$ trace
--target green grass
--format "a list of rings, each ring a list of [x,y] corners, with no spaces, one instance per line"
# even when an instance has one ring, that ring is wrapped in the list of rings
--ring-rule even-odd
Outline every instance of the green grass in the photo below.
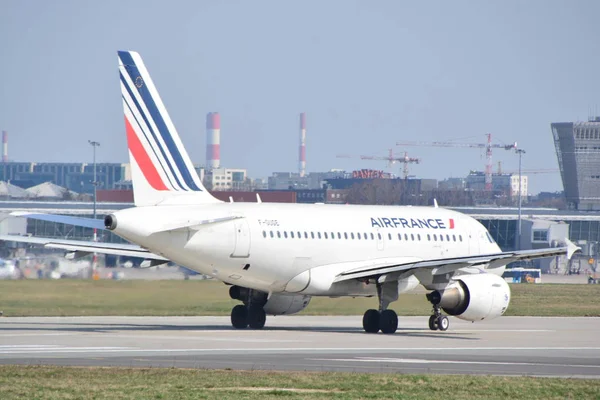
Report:
[[[94,368],[38,366],[0,366],[0,398],[4,400],[17,399],[227,399],[419,399],[595,399],[600,399],[600,386],[597,380],[517,377],[379,374],[290,372],[238,371],[171,369]]]
[[[103,280],[99,281],[71,280],[21,280],[17,281],[0,281],[0,308],[6,316],[104,316],[108,315],[157,316],[229,315],[231,308],[239,303],[229,298],[227,286],[219,282],[211,281],[117,281]],[[537,285],[529,284],[511,284],[512,300],[506,315],[523,316],[600,316],[598,301],[600,297],[600,285],[550,284]],[[320,298],[314,297],[303,315],[361,315],[367,308],[377,308],[376,298]],[[432,309],[422,292],[403,294],[392,306],[400,315],[428,315]]]

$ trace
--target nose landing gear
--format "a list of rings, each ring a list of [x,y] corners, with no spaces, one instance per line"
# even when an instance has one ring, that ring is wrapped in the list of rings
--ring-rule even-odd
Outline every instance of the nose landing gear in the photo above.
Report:
[[[441,299],[441,294],[437,290],[426,295],[427,299],[432,303],[433,309],[433,315],[430,316],[428,323],[430,330],[436,331],[434,330],[446,331],[449,327],[449,319],[441,313],[441,309],[440,305]]]

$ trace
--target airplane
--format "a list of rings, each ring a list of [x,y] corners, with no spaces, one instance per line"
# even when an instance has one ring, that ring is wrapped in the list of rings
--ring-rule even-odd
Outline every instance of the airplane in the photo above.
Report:
[[[132,51],[118,51],[121,92],[134,193],[134,207],[117,211],[101,220],[17,211],[13,215],[109,230],[133,244],[114,244],[29,237],[0,236],[0,240],[35,243],[48,247],[64,249],[72,256],[99,253],[143,257],[150,266],[171,261],[230,285],[229,296],[241,302],[231,310],[231,323],[234,328],[263,329],[267,315],[295,314],[306,308],[313,296],[340,297],[378,296],[378,308],[367,310],[363,316],[363,328],[366,332],[392,334],[398,329],[398,315],[389,306],[401,294],[421,285],[429,291],[427,298],[433,307],[427,326],[432,330],[446,331],[449,326],[448,315],[471,321],[491,319],[504,314],[510,302],[510,288],[502,277],[506,264],[519,260],[570,255],[575,251],[572,242],[563,247],[503,252],[483,225],[473,218],[458,212],[439,207],[304,204],[244,203],[220,202],[206,190],[199,178],[140,55]]]

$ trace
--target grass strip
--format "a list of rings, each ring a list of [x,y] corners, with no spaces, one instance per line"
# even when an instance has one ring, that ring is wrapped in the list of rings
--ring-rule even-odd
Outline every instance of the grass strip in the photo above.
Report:
[[[600,385],[597,380],[552,378],[480,376],[379,374],[303,372],[233,371],[152,368],[148,369],[91,367],[25,366],[0,366],[0,398],[4,400],[15,399],[221,399],[323,399],[430,399],[434,398],[453,399],[600,399]]]
[[[228,286],[216,281],[136,281],[36,280],[20,280],[16,281],[0,281],[0,308],[6,316],[217,316],[226,316],[238,302],[230,299],[228,293]],[[506,315],[519,316],[600,316],[598,301],[600,297],[600,285],[552,284],[511,284],[512,298]],[[373,298],[324,298],[314,297],[306,310],[301,313],[307,315],[360,315],[370,308],[377,308],[377,300]],[[392,303],[392,307],[402,316],[429,315],[432,307],[421,292],[402,294],[397,302]]]

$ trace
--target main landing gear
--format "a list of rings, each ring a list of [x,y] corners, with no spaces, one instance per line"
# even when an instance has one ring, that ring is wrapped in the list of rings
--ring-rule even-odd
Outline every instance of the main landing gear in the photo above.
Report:
[[[267,301],[267,294],[263,292],[237,286],[231,286],[229,292],[231,298],[242,301],[244,305],[236,305],[231,312],[231,322],[233,327],[237,329],[244,329],[248,327],[252,329],[261,329],[264,327],[266,320],[266,314],[263,308]]]
[[[433,309],[433,315],[430,316],[429,321],[429,329],[435,331],[435,330],[446,331],[449,327],[449,319],[445,316],[441,314],[441,309],[440,304],[441,298],[441,294],[437,290],[426,295],[427,299],[432,303]]]
[[[397,282],[381,283],[377,283],[377,293],[379,301],[379,310],[370,309],[365,312],[363,318],[363,327],[366,333],[376,333],[380,331],[385,334],[391,334],[396,332],[398,325],[398,318],[395,311],[387,308],[391,302],[397,300],[398,296],[398,286]]]

